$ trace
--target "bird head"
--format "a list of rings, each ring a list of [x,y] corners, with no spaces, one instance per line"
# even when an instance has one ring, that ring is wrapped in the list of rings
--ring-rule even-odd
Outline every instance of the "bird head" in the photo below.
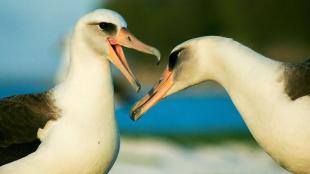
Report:
[[[218,52],[218,48],[222,43],[228,41],[232,40],[220,37],[209,36],[189,40],[175,47],[172,51],[169,57],[169,62],[162,76],[157,84],[141,99],[133,106],[130,113],[132,120],[137,120],[147,111],[161,100],[166,97],[184,89],[200,83],[207,80],[214,80],[214,74],[216,74],[220,68],[218,68],[219,63],[217,62]]]
[[[138,92],[141,86],[133,74],[128,64],[122,48],[125,47],[137,50],[148,54],[152,54],[156,56],[158,61],[160,61],[160,53],[157,49],[146,44],[137,39],[133,34],[129,32],[127,28],[127,24],[122,16],[115,12],[111,10],[103,9],[98,9],[93,12],[82,17],[77,24],[75,30],[80,32],[75,32],[78,38],[82,38],[83,42],[92,50],[93,54],[98,55],[109,60],[113,64],[117,67],[126,78],[134,87]]]

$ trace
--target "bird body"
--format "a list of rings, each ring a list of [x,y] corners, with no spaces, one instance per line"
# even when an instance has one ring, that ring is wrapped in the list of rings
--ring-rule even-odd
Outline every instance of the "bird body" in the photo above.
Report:
[[[93,62],[93,66],[89,66],[90,69],[85,69],[88,75],[84,75],[84,79],[80,77],[75,80],[80,80],[80,82],[74,80],[58,86],[51,91],[55,101],[61,101],[55,103],[56,108],[61,108],[61,117],[54,121],[53,120],[44,127],[40,136],[41,143],[36,152],[31,154],[27,157],[8,164],[0,168],[0,174],[13,173],[90,173],[103,173],[112,167],[117,155],[119,147],[119,136],[114,114],[113,92],[112,83],[110,75],[110,66],[108,62],[104,63]]]
[[[241,46],[232,40],[227,49],[224,48],[221,53],[222,62],[225,62],[222,68],[226,75],[219,75],[222,73],[217,73],[219,77],[214,78],[226,89],[249,129],[256,140],[273,159],[286,168],[297,173],[310,173],[310,146],[307,144],[310,143],[310,129],[307,123],[310,121],[310,97],[306,95],[296,100],[292,100],[289,95],[285,92],[286,81],[285,72],[286,66],[281,62],[275,61],[255,53],[245,47]]]
[[[159,56],[159,52],[154,48],[144,44],[127,31],[127,24],[119,14],[111,10],[101,9],[84,16],[77,23],[70,42],[70,59],[68,73],[61,83],[45,93],[16,96],[3,99],[0,104],[0,174],[66,174],[70,173],[87,174],[97,174],[108,173],[115,161],[119,151],[120,139],[115,116],[113,90],[110,62],[118,68],[135,88],[139,90],[139,84],[130,70],[121,46],[129,47],[144,52]]]
[[[309,125],[310,119],[310,84],[303,81],[310,80],[310,67],[307,62],[298,64],[290,64],[277,61],[267,58],[231,39],[220,37],[213,37],[209,36],[190,40],[179,45],[172,51],[169,61],[169,65],[166,70],[159,84],[147,96],[142,99],[133,107],[132,114],[133,119],[137,119],[152,106],[161,99],[183,89],[208,80],[212,80],[218,82],[225,88],[249,129],[253,136],[264,150],[277,162],[282,166],[290,171],[300,174],[310,173],[310,129]],[[293,93],[288,91],[300,91],[298,97]],[[297,80],[296,74],[300,75]]]

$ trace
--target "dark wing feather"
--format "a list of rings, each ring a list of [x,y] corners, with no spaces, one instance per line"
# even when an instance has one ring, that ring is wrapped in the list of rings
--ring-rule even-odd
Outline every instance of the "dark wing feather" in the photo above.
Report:
[[[24,157],[35,151],[37,151],[36,150],[40,144],[40,142],[38,139],[28,143],[16,144],[11,145],[5,148],[0,148],[0,166],[1,166],[19,159]]]
[[[306,62],[298,64],[286,64],[285,67],[284,75],[285,79],[285,91],[292,100],[295,100],[301,97],[305,96],[310,95],[310,60],[309,58]]]
[[[9,97],[4,99],[0,101],[0,165],[13,161],[29,154],[36,150],[37,146],[40,144],[37,138],[37,132],[39,128],[43,128],[47,122],[51,119],[57,119],[58,111],[53,104],[53,100],[50,93],[46,92],[46,93],[15,96]]]

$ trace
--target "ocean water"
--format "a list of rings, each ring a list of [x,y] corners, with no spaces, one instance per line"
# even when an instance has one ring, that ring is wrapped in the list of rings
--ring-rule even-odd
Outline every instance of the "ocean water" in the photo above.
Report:
[[[182,95],[176,95],[163,100],[146,113],[139,121],[135,122],[129,119],[129,115],[130,107],[134,104],[132,103],[118,108],[116,113],[119,125],[122,131],[126,133],[137,133],[141,132],[155,134],[183,134],[181,133],[190,134],[209,134],[221,132],[241,132],[248,131],[241,117],[228,96],[224,95],[215,95],[217,96],[207,95],[192,96]]]

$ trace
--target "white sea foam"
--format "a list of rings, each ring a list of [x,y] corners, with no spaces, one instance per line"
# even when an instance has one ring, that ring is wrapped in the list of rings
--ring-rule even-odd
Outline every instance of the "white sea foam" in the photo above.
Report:
[[[184,146],[163,140],[159,139],[138,139],[124,138],[122,142],[120,153],[118,159],[115,164],[110,173],[111,174],[129,173],[132,174],[169,174],[173,173],[182,174],[263,174],[289,174],[285,170],[279,167],[267,154],[257,147],[254,147],[245,143],[231,142],[216,144],[210,144],[195,146]]]

